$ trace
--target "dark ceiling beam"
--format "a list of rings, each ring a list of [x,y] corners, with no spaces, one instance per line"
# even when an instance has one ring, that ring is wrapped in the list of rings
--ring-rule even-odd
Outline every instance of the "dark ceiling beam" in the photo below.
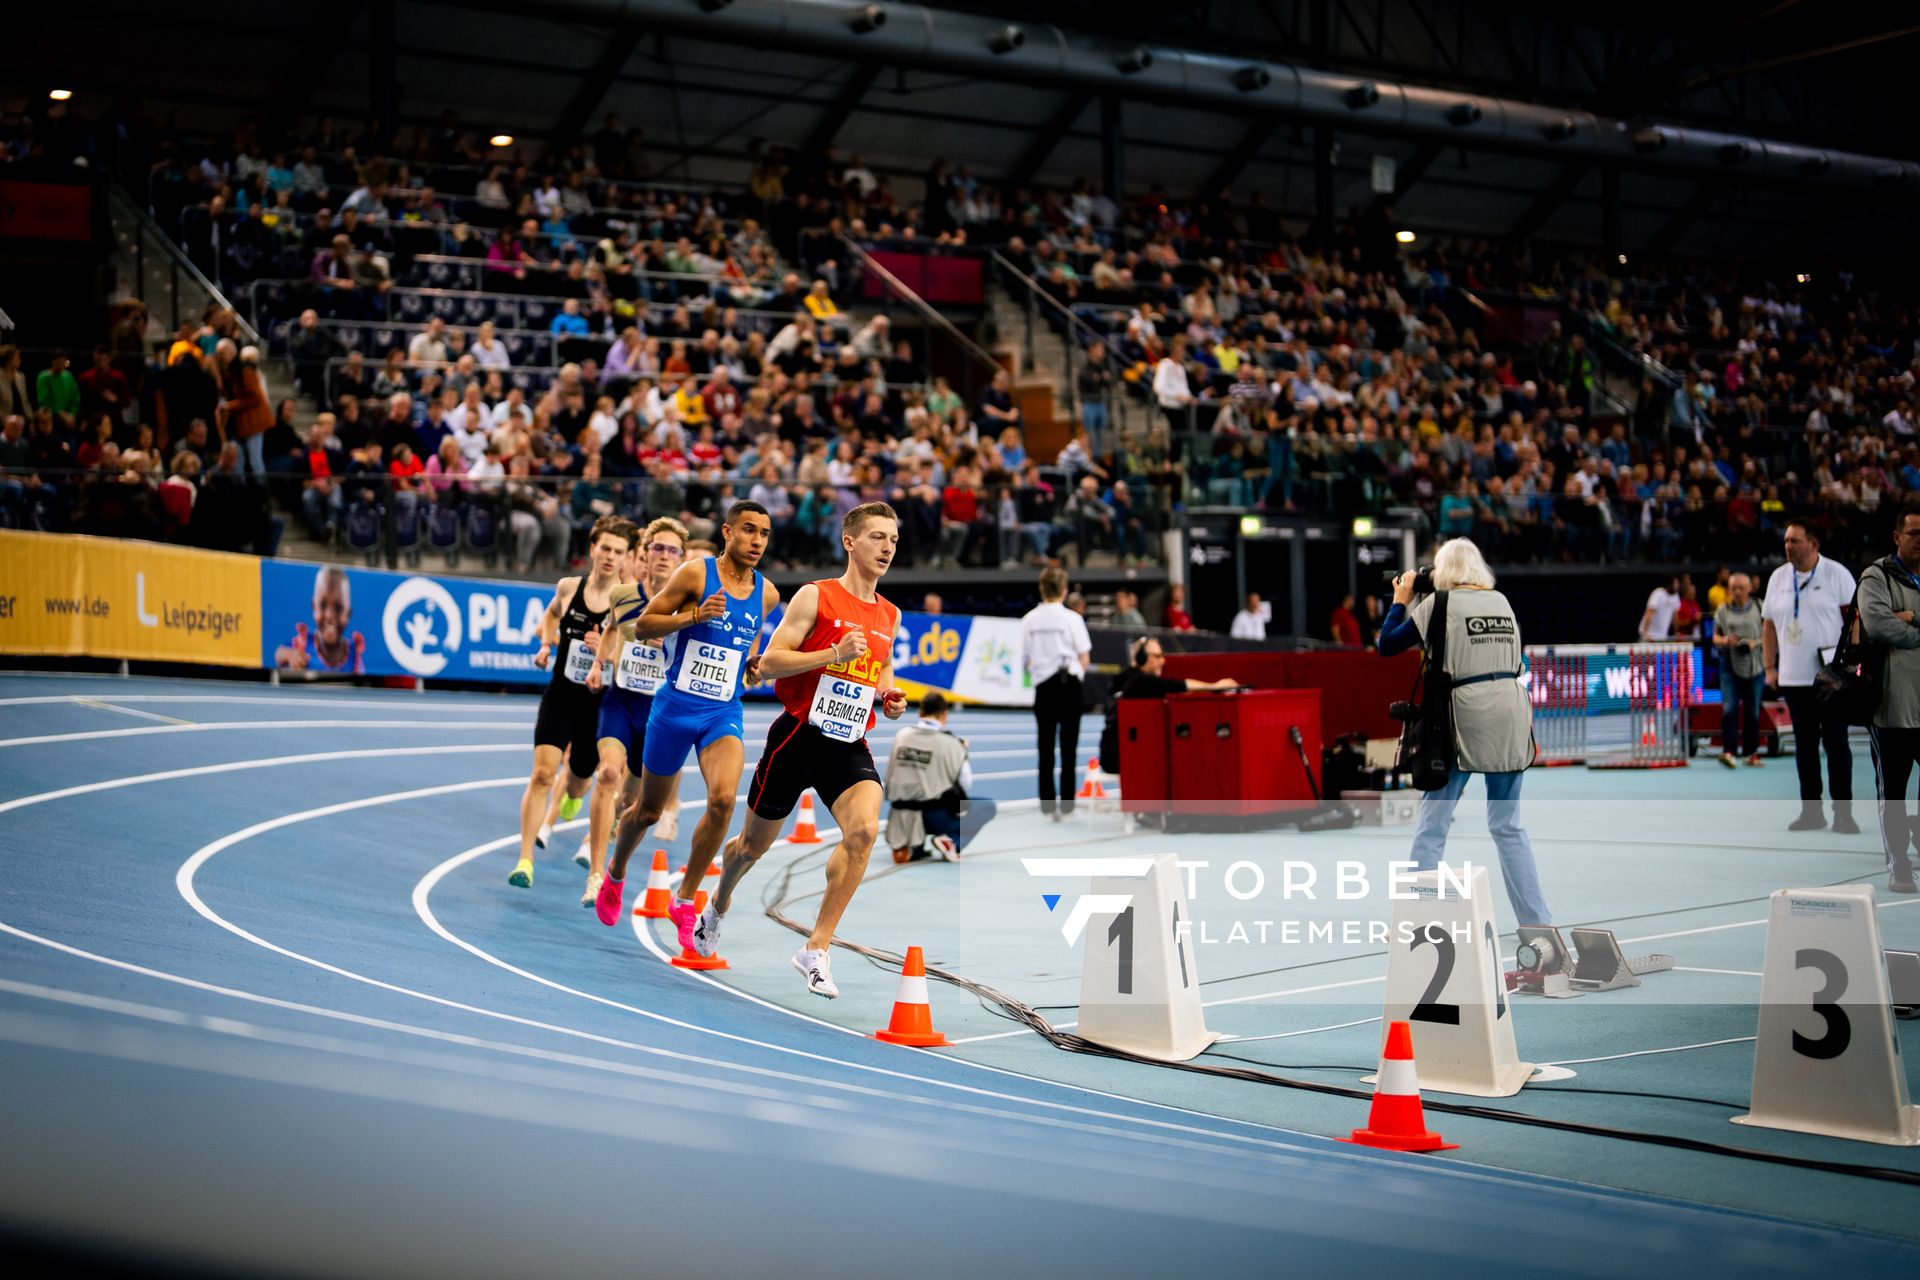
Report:
[[[1271,139],[1281,122],[1279,115],[1268,115],[1253,120],[1239,140],[1214,169],[1203,191],[1210,195],[1229,188]]]
[[[1582,161],[1567,165],[1555,179],[1536,198],[1510,230],[1509,237],[1516,240],[1524,240],[1536,235],[1558,208],[1567,201],[1595,167],[1591,162]]]
[[[810,132],[804,144],[802,154],[819,155],[832,145],[835,138],[859,107],[861,101],[877,80],[883,69],[879,63],[863,63],[857,65],[826,111]]]
[[[600,54],[554,122],[550,132],[551,137],[562,142],[583,137],[587,126],[626,66],[643,34],[639,25],[626,25],[606,33]]]
[[[1396,163],[1395,184],[1391,199],[1396,201],[1405,196],[1425,175],[1428,170],[1444,151],[1444,147],[1438,143],[1424,143],[1405,159]]]
[[[1088,107],[1092,104],[1095,95],[1089,91],[1076,91],[1068,94],[1053,115],[1034,134],[1008,176],[1009,185],[1018,188],[1030,186],[1042,167]]]
[[[1693,226],[1726,191],[1728,184],[1722,180],[1709,179],[1698,184],[1692,194],[1682,206],[1674,211],[1642,248],[1642,253],[1657,256],[1667,254],[1682,235]]]

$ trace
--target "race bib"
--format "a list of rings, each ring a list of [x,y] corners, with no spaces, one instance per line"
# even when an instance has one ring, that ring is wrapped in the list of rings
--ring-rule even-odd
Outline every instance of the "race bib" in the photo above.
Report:
[[[639,695],[652,696],[664,685],[667,660],[664,648],[650,642],[634,641],[621,647],[615,679],[616,687]]]
[[[718,702],[732,701],[735,695],[742,658],[741,652],[734,648],[702,641],[695,641],[684,646],[680,668],[674,682],[674,688],[690,695]]]
[[[580,640],[570,641],[563,669],[563,673],[567,679],[575,683],[585,685],[594,662],[595,651]]]
[[[824,675],[817,682],[815,696],[809,711],[808,721],[824,735],[834,740],[848,743],[860,741],[865,736],[876,693],[876,686]]]

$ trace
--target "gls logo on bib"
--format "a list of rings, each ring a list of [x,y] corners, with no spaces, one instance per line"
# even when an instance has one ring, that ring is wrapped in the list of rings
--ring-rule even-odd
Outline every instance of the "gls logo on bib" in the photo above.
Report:
[[[398,664],[410,673],[424,678],[436,675],[445,668],[462,643],[462,616],[450,592],[428,577],[411,577],[401,584],[386,601],[381,628],[387,648]],[[433,615],[440,614],[438,626]]]

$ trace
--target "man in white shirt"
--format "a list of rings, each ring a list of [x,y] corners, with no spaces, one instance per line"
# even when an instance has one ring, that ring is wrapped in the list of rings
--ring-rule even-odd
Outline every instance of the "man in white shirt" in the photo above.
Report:
[[[511,368],[511,358],[504,344],[497,338],[493,321],[485,321],[480,325],[474,341],[469,348],[469,352],[481,368],[505,370]]]
[[[439,315],[429,317],[426,328],[412,337],[408,349],[410,362],[417,367],[424,364],[443,365],[448,361],[448,349],[445,339],[445,322]]]
[[[1643,642],[1671,640],[1672,623],[1680,603],[1678,577],[1670,576],[1667,582],[1655,588],[1648,598],[1638,631],[1638,637]]]
[[[1787,561],[1770,575],[1763,603],[1763,638],[1766,684],[1780,689],[1791,715],[1802,809],[1788,830],[1813,830],[1827,826],[1823,813],[1819,755],[1823,747],[1827,755],[1827,778],[1834,804],[1832,830],[1846,835],[1859,832],[1851,811],[1852,757],[1847,725],[1837,717],[1825,714],[1812,689],[1815,676],[1840,640],[1843,608],[1852,601],[1857,586],[1853,574],[1836,562],[1820,556],[1818,536],[1802,521],[1788,523],[1783,540]]]
[[[1263,606],[1260,596],[1256,593],[1249,593],[1244,608],[1235,615],[1230,626],[1230,636],[1235,639],[1261,641],[1266,640],[1267,611]]]
[[[1153,390],[1156,401],[1166,415],[1171,430],[1178,432],[1191,430],[1189,408],[1194,400],[1185,368],[1186,338],[1177,334],[1172,340],[1167,353],[1156,365],[1153,380]]]
[[[1090,661],[1091,643],[1084,620],[1064,605],[1069,580],[1064,569],[1052,566],[1040,574],[1041,603],[1022,618],[1022,644],[1025,666],[1034,695],[1034,712],[1038,729],[1040,810],[1058,822],[1073,812],[1076,787],[1074,781],[1080,722],[1083,709],[1082,682]],[[1056,740],[1060,753],[1057,796],[1055,786],[1055,760]]]

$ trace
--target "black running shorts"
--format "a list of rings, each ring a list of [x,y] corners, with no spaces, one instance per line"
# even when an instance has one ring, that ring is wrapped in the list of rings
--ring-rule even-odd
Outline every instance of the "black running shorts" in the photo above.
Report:
[[[813,726],[785,712],[771,726],[765,748],[747,795],[753,813],[772,822],[782,820],[792,812],[804,790],[813,789],[826,809],[830,809],[846,791],[863,780],[882,784],[866,741],[847,743],[830,739]]]
[[[568,769],[577,778],[590,778],[597,769],[598,747],[599,698],[581,687],[578,692],[550,685],[540,702],[536,721],[534,741],[536,746],[549,746],[568,751]]]

